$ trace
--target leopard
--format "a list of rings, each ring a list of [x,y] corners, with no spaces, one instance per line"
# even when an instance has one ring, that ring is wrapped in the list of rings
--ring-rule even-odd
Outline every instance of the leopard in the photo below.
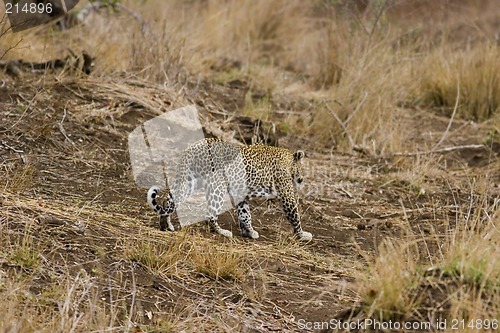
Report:
[[[259,238],[259,233],[253,228],[249,200],[254,198],[273,199],[278,199],[285,215],[293,229],[293,233],[299,240],[306,241],[312,240],[312,233],[303,231],[299,211],[298,193],[303,184],[304,178],[304,170],[303,161],[305,154],[303,150],[292,151],[286,148],[262,144],[240,145],[213,138],[208,138],[197,141],[184,150],[177,166],[177,173],[172,186],[167,186],[162,205],[159,201],[160,186],[152,186],[147,192],[147,200],[151,208],[160,215],[160,229],[174,231],[175,229],[171,221],[171,216],[179,205],[186,201],[196,189],[204,188],[207,207],[207,221],[211,230],[225,237],[233,237],[232,232],[221,227],[218,223],[218,217],[221,212],[224,200],[228,193],[232,203],[236,208],[237,215],[242,236],[253,239]]]

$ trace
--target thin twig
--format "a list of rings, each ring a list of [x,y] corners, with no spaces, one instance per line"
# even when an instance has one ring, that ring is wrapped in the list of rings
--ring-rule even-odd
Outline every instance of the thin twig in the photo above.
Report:
[[[39,93],[39,91],[36,91],[35,94],[32,99],[28,101],[23,97],[21,93],[18,94],[19,97],[28,102],[28,104],[19,118],[8,128],[2,131],[0,131],[0,133],[4,133],[11,130],[12,129],[19,124],[19,123],[24,117],[27,112],[33,104]],[[8,116],[14,111],[10,111],[12,112],[7,113],[7,117]]]
[[[6,47],[8,48],[4,51],[2,55],[0,55],[0,60],[4,58],[7,53],[16,48],[17,48],[17,47],[23,40],[22,38],[20,39],[12,46]]]
[[[356,108],[348,117],[345,122],[346,126],[347,125],[356,113],[360,110],[362,105],[365,103],[368,96],[368,92],[366,90],[363,98],[360,103],[356,106]]]
[[[351,121],[354,116],[361,108],[364,103],[365,103],[368,96],[368,92],[365,91],[365,93],[362,100],[358,104],[353,112],[349,115],[345,121],[342,121],[338,115],[329,107],[326,100],[323,100],[323,103],[327,109],[337,121],[338,121],[342,128],[349,141],[349,142],[351,149],[353,149],[358,146],[354,143],[354,141],[348,132],[347,127],[348,123]],[[344,108],[346,108],[343,104],[336,100],[333,101],[338,104]]]
[[[367,54],[370,46],[371,46],[372,38],[379,21],[386,9],[387,5],[387,1],[383,1],[383,2],[380,6],[379,4],[379,9],[377,13],[376,12],[376,16],[368,36],[368,42],[365,50]]]
[[[60,122],[59,123],[59,129],[60,131],[66,139],[67,140],[76,148],[75,143],[67,136],[63,126],[63,123],[67,115],[67,111],[68,110],[64,109],[64,113],[62,118]]]
[[[323,102],[325,106],[327,109],[338,122],[342,128],[344,133],[347,137],[349,141],[350,147],[353,148],[355,144],[352,138],[348,132],[347,128],[343,121],[339,118],[337,114],[330,108],[326,102]]]
[[[458,108],[458,106],[460,95],[460,81],[458,81],[457,84],[457,91],[456,100],[453,112],[451,116],[448,124],[446,129],[438,143],[431,149],[431,151],[435,151],[438,146],[445,140],[448,133],[450,129],[455,115]]]
[[[119,3],[115,4],[120,10],[124,11],[133,17],[136,21],[140,23],[141,27],[141,32],[144,34],[148,33],[152,34],[151,29],[148,24],[146,20],[143,19],[141,15],[136,12],[133,11],[127,7]]]
[[[2,140],[1,142],[0,140],[0,144],[6,148],[16,153],[24,153],[24,151],[22,150],[17,149],[9,145]]]
[[[478,149],[485,148],[486,146],[482,144],[471,144],[469,145],[455,146],[442,148],[440,149],[436,149],[428,151],[416,152],[399,152],[391,153],[390,156],[415,156],[428,154],[437,153],[442,153],[449,152],[457,150],[466,149]]]

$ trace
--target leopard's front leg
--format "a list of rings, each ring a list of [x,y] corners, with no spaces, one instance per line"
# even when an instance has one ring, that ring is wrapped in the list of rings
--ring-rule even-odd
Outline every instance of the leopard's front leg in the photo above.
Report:
[[[245,199],[237,204],[237,210],[238,218],[242,235],[244,237],[255,239],[259,238],[258,232],[253,229],[252,225],[250,209],[248,202],[248,198]]]
[[[313,235],[309,232],[303,231],[301,225],[300,218],[298,210],[298,202],[295,196],[290,197],[282,197],[281,201],[283,210],[288,220],[292,226],[294,233],[299,239],[304,241],[308,241],[312,240]]]

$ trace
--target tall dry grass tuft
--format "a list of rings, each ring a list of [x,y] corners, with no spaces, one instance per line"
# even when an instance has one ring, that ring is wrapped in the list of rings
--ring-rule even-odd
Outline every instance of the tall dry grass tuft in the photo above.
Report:
[[[244,277],[246,269],[246,264],[245,255],[237,251],[231,243],[221,244],[215,244],[211,242],[199,242],[195,247],[190,258],[192,266],[198,273],[217,280],[219,279],[228,280],[239,280]]]
[[[0,187],[2,184],[5,190],[13,193],[25,191],[31,188],[36,184],[36,180],[37,170],[35,165],[31,164],[24,164],[21,166],[16,166],[4,165],[3,168],[5,171],[4,175],[0,179]]]
[[[430,53],[423,59],[418,73],[414,76],[418,77],[419,85],[417,93],[423,104],[435,107],[441,107],[445,109],[445,114],[450,115],[456,100],[458,86],[460,91],[459,100],[459,107],[457,111],[457,115],[467,119],[472,119],[478,121],[483,121],[499,115],[500,111],[500,47],[495,44],[472,45],[471,48],[455,50],[443,47]]]
[[[143,265],[148,271],[157,276],[168,277],[178,275],[180,270],[185,266],[186,260],[192,250],[192,242],[188,234],[185,232],[181,235],[177,235],[170,242],[152,239],[145,235],[135,239],[127,240],[125,248],[125,257],[131,260],[136,261]]]
[[[122,315],[127,313],[128,309],[120,302],[108,304],[100,299],[97,291],[98,287],[91,278],[85,272],[81,272],[72,277],[60,278],[57,283],[36,295],[28,291],[33,283],[29,278],[7,277],[0,281],[0,295],[2,299],[0,310],[2,314],[0,318],[0,332],[69,332],[102,331],[114,330],[118,328],[123,331],[131,330],[127,324],[123,325],[118,318],[118,313]]]
[[[414,242],[401,243],[396,241],[386,240],[379,248],[379,252],[375,262],[371,263],[367,273],[360,278],[360,291],[365,305],[366,316],[370,318],[375,318],[380,321],[397,320],[410,317],[413,313],[420,305],[420,297],[414,293],[421,281],[422,277],[419,272],[418,268],[419,252],[415,251],[416,247]]]
[[[37,240],[31,223],[27,223],[24,230],[19,232],[11,232],[8,228],[7,222],[5,225],[0,224],[0,256],[4,262],[15,267],[18,267],[27,272],[34,272],[41,264],[41,254],[44,244]]]

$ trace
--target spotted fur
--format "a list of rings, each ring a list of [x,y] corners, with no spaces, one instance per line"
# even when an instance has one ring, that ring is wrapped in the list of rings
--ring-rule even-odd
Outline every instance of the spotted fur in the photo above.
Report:
[[[160,214],[160,229],[175,230],[169,218],[178,205],[187,200],[197,188],[205,188],[208,216],[208,223],[215,232],[228,237],[232,237],[231,231],[221,228],[217,222],[217,217],[221,212],[225,195],[228,193],[236,206],[240,228],[243,236],[255,239],[259,237],[258,232],[253,229],[248,201],[252,198],[277,198],[281,203],[284,212],[298,238],[304,240],[312,240],[312,234],[302,230],[298,208],[296,189],[303,181],[303,167],[301,161],[304,156],[304,152],[299,150],[294,153],[287,149],[259,144],[246,146],[240,146],[215,139],[203,139],[188,147],[182,155],[177,176],[173,185],[166,195],[167,199],[160,205],[157,200],[159,188],[154,186],[149,189],[147,197],[149,203],[153,210]]]

